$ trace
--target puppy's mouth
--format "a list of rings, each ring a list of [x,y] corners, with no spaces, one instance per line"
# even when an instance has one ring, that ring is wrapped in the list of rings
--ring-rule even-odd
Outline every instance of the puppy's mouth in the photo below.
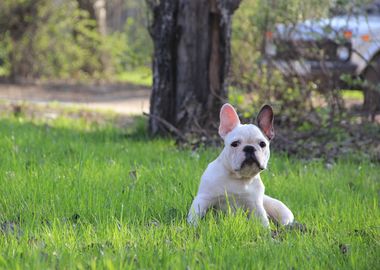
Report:
[[[250,155],[252,156],[245,157],[247,158],[242,162],[240,170],[241,169],[242,169],[247,166],[251,166],[255,164],[260,170],[264,170],[265,169],[258,161],[254,155]]]

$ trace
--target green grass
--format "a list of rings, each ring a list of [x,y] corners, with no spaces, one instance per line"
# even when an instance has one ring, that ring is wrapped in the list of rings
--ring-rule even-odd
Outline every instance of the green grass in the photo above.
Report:
[[[226,215],[218,213],[209,213],[196,229],[186,224],[185,218],[192,199],[196,192],[200,176],[207,165],[218,153],[218,149],[204,149],[196,152],[178,149],[171,140],[149,139],[145,136],[140,122],[136,131],[119,130],[110,125],[101,127],[85,121],[60,118],[46,123],[26,121],[22,118],[1,118],[0,123],[1,138],[0,181],[0,220],[3,228],[0,233],[0,269],[80,269],[87,268],[126,269],[130,268],[151,269],[313,269],[374,269],[379,266],[380,242],[379,180],[380,174],[379,165],[364,161],[360,163],[348,160],[340,160],[330,169],[326,169],[322,161],[307,162],[289,158],[273,153],[269,170],[261,174],[269,194],[284,201],[293,211],[297,220],[306,225],[307,231],[302,233],[296,230],[283,230],[275,239],[256,221],[247,219],[244,214]]]
[[[0,76],[5,76],[9,75],[9,73],[8,69],[2,66],[0,66]]]
[[[133,84],[147,87],[151,87],[152,85],[152,72],[150,68],[139,68],[135,70],[133,70],[125,71],[117,75],[116,78],[119,81]]]
[[[341,90],[342,97],[345,99],[352,99],[360,101],[362,101],[364,100],[364,96],[363,91],[359,90]]]

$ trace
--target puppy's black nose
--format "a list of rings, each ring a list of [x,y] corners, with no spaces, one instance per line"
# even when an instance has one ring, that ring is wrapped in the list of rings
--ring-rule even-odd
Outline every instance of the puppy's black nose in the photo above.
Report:
[[[246,154],[251,154],[255,152],[255,148],[252,146],[248,145],[244,147],[243,150]]]

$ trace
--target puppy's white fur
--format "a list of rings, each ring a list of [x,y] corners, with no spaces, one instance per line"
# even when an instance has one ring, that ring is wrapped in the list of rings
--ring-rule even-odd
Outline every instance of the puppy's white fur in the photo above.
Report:
[[[222,152],[217,159],[210,163],[202,176],[198,192],[191,206],[187,219],[190,224],[196,225],[199,218],[202,218],[211,207],[224,210],[228,208],[235,210],[239,207],[252,213],[260,219],[265,228],[269,226],[268,215],[282,225],[286,225],[292,223],[294,219],[293,215],[289,208],[280,201],[272,198],[264,194],[265,188],[260,177],[260,171],[266,169],[270,154],[269,144],[274,135],[273,124],[273,112],[271,107],[267,105],[262,108],[257,118],[258,126],[252,124],[242,125],[234,108],[229,104],[224,104],[220,113],[220,121],[219,134],[224,140],[225,146]]]

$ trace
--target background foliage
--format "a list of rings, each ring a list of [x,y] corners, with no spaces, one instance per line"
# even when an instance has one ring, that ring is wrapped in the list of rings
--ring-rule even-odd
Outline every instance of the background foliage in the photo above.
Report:
[[[326,17],[332,9],[349,10],[354,6],[363,4],[370,1],[300,1],[296,0],[288,1],[264,1],[244,0],[235,14],[233,25],[232,52],[232,62],[230,78],[230,101],[239,108],[246,121],[252,121],[262,104],[269,103],[275,107],[276,117],[276,126],[280,128],[273,146],[288,153],[295,153],[305,157],[319,157],[329,160],[339,155],[358,151],[379,159],[379,144],[375,142],[380,139],[377,135],[379,131],[378,125],[367,125],[367,119],[362,117],[355,111],[355,107],[350,108],[346,103],[354,93],[338,88],[328,73],[322,80],[329,83],[322,86],[316,81],[309,82],[297,77],[285,77],[277,70],[268,65],[263,65],[266,36],[266,32],[274,30],[274,25],[280,23],[293,25],[298,22],[308,19],[316,19]],[[363,100],[362,92],[356,91],[356,100]]]
[[[234,102],[245,110],[247,117],[252,116],[254,111],[249,109],[246,105],[252,107],[252,102],[258,106],[266,102],[270,102],[276,104],[278,110],[282,113],[284,117],[288,116],[287,121],[296,120],[298,118],[289,116],[309,111],[313,107],[311,98],[317,87],[314,83],[302,83],[296,78],[284,78],[281,73],[275,70],[269,70],[261,64],[264,57],[266,31],[274,31],[274,25],[278,23],[291,24],[308,19],[326,17],[331,6],[333,6],[337,4],[329,0],[319,1],[301,1],[297,0],[287,1],[262,1],[247,0],[242,2],[240,9],[236,12],[234,20],[233,30],[232,48],[233,52],[231,76],[231,83],[233,86],[233,92]],[[243,97],[247,93],[255,93],[254,99]]]
[[[99,33],[96,20],[92,18],[87,10],[80,9],[77,1],[73,0],[64,1],[32,0],[6,0],[0,2],[0,75],[7,75],[13,78],[33,78],[74,79],[78,80],[89,78],[96,79],[120,73],[128,69],[149,65],[152,46],[144,22],[144,3],[140,1],[132,1],[135,5],[123,3],[121,8],[138,10],[125,20],[121,29],[111,30],[108,35],[103,36]]]
[[[107,14],[107,33],[104,37],[98,32],[97,23],[88,10],[81,9],[79,4],[82,0],[53,1],[49,0],[5,0],[0,2],[0,75],[36,78],[53,78],[66,79],[97,78],[116,75],[120,79],[125,71],[141,70],[149,76],[149,71],[153,46],[147,30],[148,11],[145,5],[145,1],[131,0],[111,0],[106,2]],[[257,90],[261,88],[268,89],[267,93],[259,93],[258,102],[276,93],[284,87],[279,74],[274,74],[275,79],[273,84],[269,85],[265,78],[266,71],[260,70],[257,64],[262,56],[264,45],[265,32],[271,29],[275,23],[294,23],[295,21],[324,16],[328,13],[329,8],[338,5],[347,7],[356,2],[347,0],[335,1],[325,0],[321,1],[279,0],[264,1],[244,0],[234,16],[232,46],[233,51],[231,76],[231,80],[234,85],[238,84],[240,90]],[[296,89],[288,89],[290,99],[294,99],[295,92],[301,91]]]
[[[98,80],[103,81],[114,80],[132,82],[150,87],[152,81],[151,68],[152,42],[147,30],[149,14],[144,1],[132,0],[111,0],[106,2],[107,14],[107,33],[100,34],[97,21],[89,10],[81,9],[79,3],[84,0],[53,1],[49,0],[5,0],[0,2],[0,76],[5,75],[17,81],[24,78],[54,80]],[[375,149],[375,157],[380,158],[377,134],[378,127],[358,128],[356,124],[366,123],[366,118],[348,111],[344,103],[344,95],[353,96],[348,91],[343,91],[332,84],[319,92],[316,81],[306,82],[297,78],[285,78],[281,73],[262,64],[266,32],[273,30],[275,24],[280,23],[291,24],[310,18],[318,18],[327,16],[331,8],[350,9],[353,5],[368,2],[367,0],[349,1],[342,1],[260,0],[244,0],[234,16],[232,34],[232,59],[229,81],[230,100],[247,120],[253,118],[263,103],[274,104],[276,115],[276,124],[287,136],[277,136],[278,147],[289,153],[297,152],[314,153],[318,156],[330,155],[335,156],[346,151],[349,144],[360,151],[368,148]],[[319,145],[335,145],[338,149],[324,148]],[[315,138],[312,134],[319,134],[318,141],[308,141]],[[362,98],[361,92],[356,93]],[[331,81],[327,76],[325,81]]]

